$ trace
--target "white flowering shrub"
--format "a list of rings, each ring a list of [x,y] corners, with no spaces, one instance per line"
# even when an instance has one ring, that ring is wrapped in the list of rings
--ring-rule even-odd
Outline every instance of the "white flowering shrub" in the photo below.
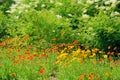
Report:
[[[14,5],[13,3],[10,7],[10,10],[6,11],[7,12],[13,14],[11,13],[19,14],[23,12],[27,12],[29,9],[37,7],[37,3],[38,4],[40,0],[14,0]]]

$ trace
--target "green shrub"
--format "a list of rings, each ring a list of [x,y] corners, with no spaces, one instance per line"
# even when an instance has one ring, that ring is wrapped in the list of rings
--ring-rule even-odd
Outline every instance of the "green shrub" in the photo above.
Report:
[[[9,23],[7,29],[8,35],[9,33],[11,37],[22,37],[28,34],[29,35],[31,36],[31,40],[33,41],[41,39],[45,39],[46,41],[51,42],[51,41],[53,38],[57,38],[57,41],[60,42],[68,41],[69,42],[71,38],[69,37],[72,37],[68,35],[71,35],[71,31],[72,32],[70,27],[69,26],[69,22],[68,22],[65,20],[67,19],[56,17],[60,15],[56,15],[54,12],[45,10],[40,11],[36,11],[31,9],[31,10],[28,11],[30,12],[23,13],[18,16],[12,15],[8,15],[10,16],[9,21]]]
[[[88,42],[86,43],[93,47],[98,47],[103,49],[103,47],[106,51],[108,45],[110,45],[114,47],[118,45],[119,48],[118,42],[119,44],[120,39],[119,38],[120,36],[119,35],[120,31],[119,28],[120,30],[119,25],[120,27],[119,20],[119,16],[110,17],[110,16],[106,14],[102,11],[100,11],[99,14],[94,17],[92,17],[87,20],[88,19],[82,20],[84,24],[84,28],[81,28],[84,30],[81,30],[85,32],[81,34],[85,39],[85,40],[82,41],[85,41],[86,40]]]
[[[2,38],[5,37],[6,33],[5,30],[6,30],[6,24],[7,24],[7,17],[2,13],[2,11],[0,11],[0,38]],[[1,40],[1,39],[0,40]]]
[[[0,7],[4,14],[6,14],[6,11],[10,9],[10,7],[14,1],[12,0],[1,0],[0,3]]]
[[[119,28],[120,24],[119,15],[119,2],[117,1],[106,1],[102,0],[94,1],[84,0],[80,1],[76,0],[67,0],[63,1],[63,0],[52,1],[46,0],[37,1],[27,0],[22,1],[22,2],[12,5],[11,12],[13,8],[13,13],[8,14],[9,20],[7,23],[7,28],[6,33],[9,34],[10,37],[17,38],[15,37],[20,38],[26,35],[30,35],[31,37],[31,42],[33,43],[39,40],[40,39],[44,39],[45,42],[54,42],[53,39],[56,38],[56,42],[59,43],[63,43],[63,42],[67,43],[72,42],[77,39],[79,40],[79,43],[85,43],[85,44],[90,46],[91,47],[107,48],[108,45],[114,46],[118,44],[116,43],[119,43],[119,32],[120,34]],[[24,5],[26,7],[21,7]]]

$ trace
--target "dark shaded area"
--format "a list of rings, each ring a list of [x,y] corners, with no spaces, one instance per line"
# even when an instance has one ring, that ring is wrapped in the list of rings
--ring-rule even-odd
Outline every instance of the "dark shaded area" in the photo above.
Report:
[[[99,13],[99,10],[95,8],[95,4],[91,5],[90,5],[87,10],[86,14],[91,15],[89,16],[94,16]]]
[[[115,11],[120,12],[120,4],[119,2],[116,6]]]
[[[119,57],[118,53],[120,52],[120,34],[119,36],[120,32],[119,31],[115,31],[111,33],[108,33],[107,30],[102,29],[100,30],[99,30],[98,34],[99,34],[101,46],[102,50],[103,48],[106,53],[109,52],[114,52],[114,54],[107,54],[113,56],[115,59],[115,57]],[[110,46],[110,49],[108,49],[108,46]]]
[[[80,29],[78,28],[79,20],[77,19],[72,19],[70,23],[71,23],[70,28],[71,26],[73,30]]]
[[[0,2],[0,6],[2,6],[1,11],[3,11],[4,14],[8,14],[5,12],[10,9],[8,8],[10,7],[12,3],[16,3],[12,0],[3,0]]]

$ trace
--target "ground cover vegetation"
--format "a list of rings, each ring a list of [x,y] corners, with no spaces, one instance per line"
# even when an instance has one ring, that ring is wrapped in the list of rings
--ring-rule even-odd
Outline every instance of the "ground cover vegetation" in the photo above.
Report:
[[[119,58],[120,54],[120,14],[120,0],[0,0],[0,80],[119,80],[120,78],[119,74],[120,70],[120,62]]]

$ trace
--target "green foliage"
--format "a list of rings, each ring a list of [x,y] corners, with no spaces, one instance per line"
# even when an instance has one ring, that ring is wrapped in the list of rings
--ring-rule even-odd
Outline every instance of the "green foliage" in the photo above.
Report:
[[[120,23],[119,25],[119,16],[109,17],[111,16],[105,13],[101,10],[100,9],[98,15],[97,15],[94,17],[87,18],[81,17],[75,18],[71,18],[72,22],[69,23],[74,26],[73,30],[74,29],[73,31],[72,29],[72,34],[70,34],[75,36],[74,39],[77,39],[81,42],[79,43],[84,43],[90,46],[91,47],[98,47],[102,49],[104,48],[106,50],[108,45],[110,45],[114,47],[117,46],[119,49],[119,45],[118,44],[120,40],[119,39],[120,36],[119,35],[120,32],[119,27]],[[75,28],[76,25],[77,28]]]
[[[0,38],[2,38],[6,36],[6,32],[4,31],[6,30],[7,18],[2,12],[1,10],[0,12]]]
[[[103,80],[114,79],[118,79],[119,77],[117,73],[118,71],[114,69],[110,69],[112,68],[108,67],[110,65],[108,63],[102,64],[97,63],[96,65],[95,65],[91,63],[90,64],[90,60],[84,62],[86,63],[84,64],[85,63],[81,64],[76,60],[72,62],[68,65],[66,65],[68,66],[61,69],[60,70],[60,71],[57,76],[59,80],[64,80],[62,79],[71,80],[77,80],[81,78],[87,80],[88,80],[89,75],[90,73],[94,73],[94,76],[98,75],[99,74],[100,74],[99,79],[105,79]],[[85,74],[85,77],[84,78],[80,76],[84,75],[82,74]],[[106,74],[107,72],[109,75],[108,77]],[[97,77],[93,78],[96,80]],[[119,68],[119,66],[115,67],[118,68]],[[77,76],[79,77],[76,77]]]
[[[97,1],[87,1],[81,0],[83,1],[72,0],[68,0],[62,1],[64,0],[51,1],[47,0],[35,1],[29,0],[25,0],[23,1],[18,2],[20,3],[13,4],[16,6],[12,6],[11,11],[10,10],[7,12],[11,12],[7,15],[9,18],[9,19],[7,23],[6,32],[6,33],[10,35],[6,35],[13,38],[18,38],[22,37],[26,35],[30,35],[31,39],[30,39],[33,44],[40,39],[44,39],[45,42],[55,42],[50,40],[57,38],[56,39],[56,42],[59,43],[63,43],[63,42],[67,43],[72,42],[77,39],[78,39],[80,43],[83,43],[90,46],[91,47],[107,48],[108,45],[116,46],[115,45],[120,46],[116,44],[119,43],[119,32],[120,34],[119,28],[120,24],[119,24],[119,3],[118,1],[114,2],[109,2],[101,0]],[[22,6],[23,5],[26,7],[22,8]],[[1,28],[2,31],[1,32],[4,30],[2,29]],[[117,11],[118,11],[118,12],[114,12]]]
[[[78,17],[82,15],[82,10],[85,7],[85,5],[79,5],[79,4],[78,5],[76,1],[72,1],[72,0],[61,1],[58,3],[59,5],[58,5],[55,8],[56,13],[59,14],[64,17],[70,18],[71,16],[77,16]],[[71,14],[71,16],[68,15]],[[57,4],[57,3],[56,4]]]
[[[119,21],[119,16],[117,17],[110,17],[102,12],[100,12],[96,18],[91,19],[90,24],[90,26],[93,26],[94,30],[94,31],[96,34],[96,35],[98,38],[96,41],[98,40],[98,44],[96,44],[100,46],[98,47],[104,48],[102,47],[107,48],[108,45],[110,45],[114,47],[117,46],[117,47],[120,46],[116,44],[119,43],[120,39],[118,38],[120,37],[119,34],[120,33],[119,28],[119,24],[120,26]]]
[[[48,41],[49,42],[54,38],[58,38],[58,41],[62,42],[65,41],[69,41],[69,38],[71,37],[68,36],[70,33],[71,29],[69,27],[69,22],[68,24],[64,18],[57,18],[57,16],[51,11],[44,10],[40,11],[39,12],[34,10],[30,10],[29,12],[24,13],[19,16],[14,16],[13,14],[13,16],[9,18],[9,23],[7,29],[7,33],[11,35],[9,36],[16,37],[22,37],[28,34],[29,35],[31,36],[31,40],[33,41],[35,40],[44,39]],[[66,38],[67,36],[69,37],[67,38]],[[9,16],[11,16],[10,14]]]
[[[4,14],[6,14],[6,11],[9,10],[11,5],[12,5],[13,1],[14,0],[1,0],[0,3],[0,7]]]

